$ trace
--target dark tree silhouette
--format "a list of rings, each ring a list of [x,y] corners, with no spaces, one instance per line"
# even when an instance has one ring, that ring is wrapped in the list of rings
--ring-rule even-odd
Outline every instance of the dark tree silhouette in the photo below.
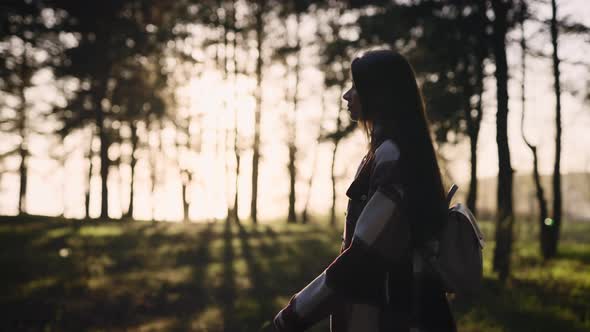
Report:
[[[558,53],[558,36],[557,7],[556,0],[551,0],[552,13],[550,30],[551,32],[551,42],[553,51],[552,60],[554,80],[554,91],[556,100],[555,113],[555,127],[556,131],[555,144],[555,154],[552,183],[553,193],[553,219],[549,223],[544,229],[546,234],[546,245],[543,252],[545,258],[551,258],[557,255],[559,236],[562,220],[562,206],[561,183],[561,146],[562,130],[561,115],[562,107],[561,103],[560,64],[560,59]]]
[[[262,110],[262,91],[263,69],[264,63],[263,56],[264,28],[265,24],[264,20],[267,9],[267,0],[256,0],[254,15],[255,19],[254,28],[256,35],[257,54],[256,63],[256,90],[255,92],[256,106],[254,114],[254,135],[253,146],[251,190],[251,197],[250,218],[255,225],[258,221],[258,182],[259,174],[260,152],[260,137]]]
[[[8,150],[0,152],[0,160],[12,156],[18,156],[20,160],[17,172],[19,176],[18,195],[18,214],[25,214],[27,210],[26,204],[30,155],[29,142],[31,134],[39,131],[33,118],[32,110],[35,102],[27,97],[27,90],[35,86],[32,80],[33,76],[42,68],[49,66],[53,63],[59,61],[58,55],[61,48],[56,40],[56,34],[49,29],[46,20],[42,17],[41,12],[44,7],[38,2],[16,2],[7,7],[1,6],[0,41],[7,45],[0,50],[0,90],[2,94],[0,101],[0,105],[3,109],[0,114],[0,123],[3,132],[12,133],[19,137],[19,143],[15,146],[9,146]],[[9,102],[11,98],[17,99],[16,105]],[[7,108],[14,112],[6,112]]]
[[[513,171],[511,165],[508,141],[508,127],[507,123],[509,110],[508,105],[508,67],[506,53],[506,36],[508,29],[508,16],[512,5],[512,1],[491,1],[491,7],[494,13],[492,41],[492,46],[496,67],[495,71],[497,95],[496,132],[496,140],[498,148],[498,156],[499,168],[497,192],[497,215],[495,235],[496,244],[494,250],[493,269],[499,274],[500,280],[505,281],[510,273],[510,259],[512,250],[514,217],[513,212]]]
[[[532,175],[535,187],[536,197],[539,208],[539,217],[538,222],[540,229],[539,239],[541,253],[544,255],[546,248],[548,226],[546,225],[545,221],[548,216],[547,203],[541,181],[538,165],[538,161],[537,146],[533,144],[527,139],[524,128],[525,126],[526,99],[526,59],[528,50],[526,41],[525,28],[525,23],[528,13],[527,3],[523,0],[521,0],[519,11],[520,30],[521,36],[520,42],[521,50],[521,103],[522,107],[521,122],[521,135],[523,140],[531,152],[533,157],[533,175]]]
[[[45,2],[56,9],[62,10],[66,17],[56,28],[78,36],[77,42],[63,53],[65,59],[56,69],[57,77],[74,80],[78,83],[78,88],[70,93],[67,106],[56,108],[55,112],[60,118],[63,125],[61,132],[64,136],[72,130],[92,125],[100,142],[101,211],[100,218],[108,218],[108,178],[111,162],[108,155],[109,146],[116,139],[117,132],[112,130],[110,124],[119,118],[125,112],[119,113],[120,106],[116,104],[115,98],[118,88],[135,72],[124,69],[130,63],[137,64],[160,52],[166,41],[175,36],[172,32],[172,26],[188,18],[191,11],[184,11],[186,2],[182,1],[175,5],[171,5],[157,1],[119,1],[111,0],[98,3],[82,3],[71,0],[54,0]],[[169,15],[161,15],[163,13],[176,15],[173,22]]]

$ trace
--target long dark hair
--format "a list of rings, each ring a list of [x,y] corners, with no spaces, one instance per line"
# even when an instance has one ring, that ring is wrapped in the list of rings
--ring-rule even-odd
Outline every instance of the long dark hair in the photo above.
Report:
[[[353,60],[351,67],[354,84],[360,99],[361,111],[358,120],[365,129],[369,138],[368,158],[370,159],[381,142],[389,138],[397,144],[401,152],[400,163],[403,185],[407,197],[405,201],[412,223],[412,243],[419,245],[435,236],[445,221],[446,215],[446,201],[439,168],[430,134],[422,96],[412,65],[400,54],[387,49],[367,52]]]

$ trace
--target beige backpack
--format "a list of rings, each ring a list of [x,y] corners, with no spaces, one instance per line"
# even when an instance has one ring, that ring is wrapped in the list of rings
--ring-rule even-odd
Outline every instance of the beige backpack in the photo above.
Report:
[[[483,269],[482,252],[485,245],[483,236],[471,211],[462,204],[458,203],[448,209],[448,219],[446,224],[437,240],[430,242],[426,250],[415,251],[413,265],[414,273],[419,274],[425,271],[433,271],[442,282],[446,292],[462,297],[471,297],[479,291],[481,285]],[[458,185],[453,185],[447,196],[447,203],[450,204],[452,198],[458,189]]]

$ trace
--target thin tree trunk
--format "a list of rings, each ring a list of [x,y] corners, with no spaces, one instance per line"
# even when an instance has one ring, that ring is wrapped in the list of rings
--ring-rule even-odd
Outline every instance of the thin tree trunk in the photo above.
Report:
[[[250,217],[255,225],[258,221],[257,207],[258,189],[258,182],[260,155],[260,132],[261,124],[262,102],[262,74],[263,60],[262,56],[263,50],[262,43],[263,39],[264,27],[263,16],[265,8],[265,0],[259,0],[257,3],[257,7],[255,20],[257,45],[256,79],[256,90],[255,92],[256,106],[254,114],[254,138],[253,147],[252,170],[252,181],[251,202]]]
[[[470,143],[470,163],[471,167],[470,172],[470,178],[469,189],[467,197],[467,206],[473,213],[475,216],[477,213],[477,208],[476,206],[477,200],[477,147],[478,135],[471,132],[469,133]]]
[[[524,25],[525,15],[525,6],[524,1],[521,1],[520,25],[521,31],[521,38],[520,43],[522,52],[521,57],[521,73],[522,77],[521,84],[521,103],[522,107],[521,126],[521,135],[523,140],[533,155],[533,177],[536,193],[536,197],[539,208],[539,217],[538,222],[540,229],[539,237],[540,250],[543,257],[547,258],[549,246],[548,245],[550,227],[544,223],[548,216],[547,203],[541,181],[538,166],[538,162],[537,147],[529,142],[526,137],[524,129],[526,106],[526,58],[527,48]]]
[[[63,155],[61,155],[60,160],[60,165],[62,169],[61,189],[62,203],[62,210],[61,217],[65,218],[67,210],[67,199],[66,195],[67,183],[66,179],[67,171],[66,167],[67,165],[67,160],[68,154],[66,150],[65,142],[62,142],[63,148]]]
[[[336,202],[337,198],[336,185],[337,178],[335,172],[335,165],[337,153],[340,141],[342,137],[339,134],[334,137],[334,147],[332,155],[331,166],[331,175],[332,197],[331,207],[330,222],[331,227],[336,225]],[[343,85],[341,85],[337,103],[338,109],[336,121],[336,132],[339,133],[343,130],[342,125],[341,115],[342,109],[342,100],[341,96],[343,95],[344,89]]]
[[[508,138],[508,128],[507,123],[509,110],[508,105],[508,70],[506,54],[506,38],[507,26],[508,4],[498,1],[492,1],[492,6],[495,18],[493,22],[493,49],[496,65],[495,73],[497,90],[497,114],[496,119],[497,131],[496,138],[498,149],[499,170],[497,192],[497,223],[495,233],[496,244],[494,251],[493,268],[499,275],[500,281],[505,281],[510,273],[510,260],[512,248],[514,219],[513,214],[513,171],[511,165]]]
[[[19,89],[20,99],[20,116],[18,124],[19,132],[21,140],[18,150],[20,158],[19,173],[19,188],[18,211],[19,215],[26,214],[26,200],[28,177],[28,158],[27,135],[26,131],[27,125],[27,102],[25,94],[25,87],[27,86],[30,79],[30,73],[27,64],[27,56],[26,45],[22,55],[21,76],[21,85]]]
[[[475,54],[473,68],[473,75],[475,75],[475,84],[474,89],[470,89],[469,97],[467,96],[465,111],[465,117],[467,121],[467,128],[470,144],[470,178],[469,189],[467,197],[467,205],[474,215],[477,215],[477,198],[478,194],[477,165],[477,150],[478,140],[481,122],[483,115],[483,105],[482,101],[483,93],[483,83],[485,74],[484,69],[484,61],[487,55],[486,46],[486,33],[485,28],[487,21],[485,14],[485,4],[480,1],[477,8],[479,21],[473,28],[476,29],[477,42],[472,46],[472,50]],[[471,88],[468,59],[466,65],[467,80],[463,83]],[[475,105],[471,105],[471,97],[474,92],[477,97],[477,101]]]
[[[484,75],[483,60],[483,56],[481,53],[477,58],[477,62],[476,66],[477,76],[476,91],[478,98],[475,108],[476,115],[473,116],[470,109],[468,114],[466,114],[468,131],[470,142],[470,166],[471,164],[469,190],[467,198],[467,205],[474,215],[477,215],[477,193],[478,189],[477,170],[477,149],[480,127],[483,116],[483,105],[482,101],[483,93],[483,81]]]
[[[222,147],[223,151],[223,166],[220,168],[224,170],[225,189],[224,196],[226,204],[226,215],[228,219],[232,216],[231,207],[229,203],[230,200],[228,196],[230,191],[229,166],[228,160],[229,140],[229,131],[230,129],[223,126],[223,135],[224,135]],[[228,37],[228,33],[230,29],[230,13],[226,11],[223,18],[223,43],[224,47],[223,62],[223,81],[227,87],[229,76],[228,66],[229,62],[229,57],[228,48],[229,42]],[[230,116],[228,109],[228,95],[222,95],[223,103],[222,108],[225,115]]]
[[[330,223],[329,221],[330,226],[336,226],[336,199],[337,201],[336,183],[335,164],[337,152],[340,140],[336,139],[334,142],[334,146],[332,154],[331,165],[331,183],[332,195],[330,215]]]
[[[557,16],[557,9],[556,0],[552,0],[551,36],[553,51],[553,62],[554,86],[556,101],[556,111],[555,124],[556,128],[555,149],[555,156],[552,183],[553,189],[553,220],[548,223],[550,227],[549,239],[546,258],[554,257],[557,253],[560,229],[561,228],[562,210],[561,179],[560,169],[561,159],[561,138],[562,134],[561,115],[561,98],[560,71],[559,67],[560,61],[558,54],[558,39]]]
[[[233,146],[236,163],[235,168],[234,199],[232,209],[232,217],[238,225],[240,222],[238,210],[239,206],[239,187],[240,165],[241,159],[239,145],[239,130],[238,126],[239,120],[239,108],[237,104],[238,94],[238,71],[237,44],[237,31],[236,24],[237,20],[236,1],[233,1],[233,14],[232,29],[234,33],[233,46],[233,57],[234,73],[233,71],[234,79],[234,129],[234,139]]]
[[[469,137],[470,149],[470,163],[471,167],[470,172],[470,181],[467,199],[467,205],[470,210],[475,213],[475,207],[477,192],[477,150],[478,130],[476,123],[477,119],[472,116],[472,109],[471,98],[473,94],[473,87],[470,82],[469,61],[467,57],[463,58],[465,68],[463,72],[463,110],[467,125],[467,132]]]
[[[150,166],[151,186],[150,190],[151,194],[151,209],[152,221],[156,221],[156,191],[158,178],[157,169],[157,156],[161,156],[161,147],[159,133],[159,123],[155,123],[153,131],[155,131],[155,137],[157,137],[157,146],[150,148]]]
[[[131,171],[130,192],[129,203],[127,211],[125,218],[132,219],[134,210],[135,176],[135,170],[137,162],[136,155],[138,144],[139,139],[137,133],[137,129],[135,124],[132,120],[130,123],[131,135],[131,148],[132,146],[131,155],[131,159],[130,163]]]
[[[192,181],[192,174],[191,172],[187,170],[183,170],[182,173],[182,189],[183,211],[183,221],[185,222],[189,222],[190,220],[189,211],[190,213],[190,207],[189,192],[190,188],[189,185]]]
[[[241,158],[238,143],[238,139],[239,135],[237,123],[238,119],[238,108],[236,107],[234,114],[235,123],[234,130],[234,152],[236,161],[235,172],[235,181],[234,185],[235,189],[234,196],[234,200],[232,209],[233,217],[236,223],[240,223],[238,211],[239,207],[239,188],[240,166]]]
[[[296,142],[297,138],[297,120],[298,98],[298,93],[300,77],[299,73],[300,65],[300,52],[296,51],[296,61],[294,66],[295,84],[293,94],[293,111],[290,123],[289,124],[289,144],[288,142],[289,158],[288,168],[289,176],[289,201],[287,222],[292,223],[297,223],[296,204],[296,192],[297,170],[296,164],[297,160],[297,146]],[[298,50],[300,46],[299,30],[300,18],[300,14],[296,12],[295,16],[296,24],[295,29],[296,49]]]
[[[181,179],[181,189],[183,209],[183,222],[189,222],[190,200],[190,195],[189,191],[192,180],[192,170],[183,167],[185,166],[181,164],[180,154],[181,156],[182,151],[178,137],[179,130],[181,130],[186,134],[187,138],[186,145],[184,146],[185,150],[184,153],[188,152],[191,148],[190,141],[188,138],[189,132],[188,128],[190,124],[186,124],[186,128],[180,126],[180,125],[175,128],[177,137],[176,140],[176,160],[180,175]]]
[[[94,156],[92,146],[93,144],[94,134],[92,130],[91,131],[88,150],[87,156],[88,162],[88,171],[87,184],[85,194],[85,218],[88,219],[90,218],[90,202],[91,184],[93,172],[93,164],[92,160]]]
[[[307,187],[308,189],[305,202],[304,208],[302,214],[302,223],[304,224],[308,223],[309,219],[309,206],[312,190],[313,181],[315,176],[315,172],[317,165],[318,155],[319,151],[319,147],[321,143],[321,139],[323,131],[323,121],[325,113],[325,103],[324,96],[322,93],[321,100],[321,111],[318,129],[318,133],[314,149],[311,174],[308,180]]]
[[[100,219],[109,219],[108,210],[108,179],[110,163],[108,155],[108,151],[110,143],[107,134],[106,129],[104,126],[104,119],[105,115],[101,103],[107,89],[106,78],[105,78],[101,87],[100,93],[96,96],[95,115],[95,126],[96,126],[100,142],[100,149],[99,153],[100,159],[101,193],[101,206]]]
[[[19,215],[26,214],[26,199],[28,180],[28,150],[26,144],[26,128],[25,130],[26,122],[26,112],[23,108],[21,111],[21,118],[19,121],[21,139],[21,143],[19,147],[19,155],[21,160],[19,167],[19,194],[18,209]]]

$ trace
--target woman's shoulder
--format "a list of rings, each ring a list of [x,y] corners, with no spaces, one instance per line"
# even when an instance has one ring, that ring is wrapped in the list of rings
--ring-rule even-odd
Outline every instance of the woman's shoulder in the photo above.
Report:
[[[385,163],[390,163],[398,161],[401,153],[398,145],[391,139],[387,139],[380,143],[380,144],[375,151],[375,164],[377,165]]]
[[[400,184],[402,183],[402,173],[398,161],[399,161],[401,152],[398,145],[392,139],[386,139],[379,145],[375,151],[375,163],[371,174],[370,187],[374,190],[378,190],[395,202],[399,202],[403,200],[404,192]]]

